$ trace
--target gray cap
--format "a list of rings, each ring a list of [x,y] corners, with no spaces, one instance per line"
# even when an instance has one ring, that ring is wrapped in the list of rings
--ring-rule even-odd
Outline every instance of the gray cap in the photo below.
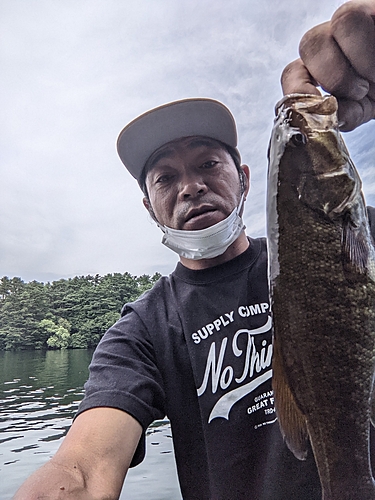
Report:
[[[121,160],[130,173],[139,181],[146,162],[153,152],[168,142],[184,137],[195,136],[203,136],[215,139],[233,148],[237,148],[237,134],[235,121],[229,109],[220,102],[212,99],[202,98],[191,98],[172,102],[150,110],[130,122],[120,133],[117,143],[117,150]]]

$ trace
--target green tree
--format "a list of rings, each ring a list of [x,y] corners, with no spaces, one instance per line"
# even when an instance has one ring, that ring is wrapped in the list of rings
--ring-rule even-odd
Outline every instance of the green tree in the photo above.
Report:
[[[56,333],[47,339],[47,345],[51,348],[61,349],[65,349],[69,346],[70,338],[70,334],[64,327],[60,326],[57,330]]]
[[[45,330],[49,335],[46,342],[49,348],[53,348],[64,349],[68,347],[70,342],[70,333],[69,331],[70,325],[68,321],[60,318],[57,324],[49,319],[45,319],[40,322],[39,326],[40,330]]]
[[[76,276],[67,280],[63,279],[46,284],[35,281],[24,283],[20,277],[10,278],[6,276],[0,279],[0,350],[38,349],[47,348],[81,348],[94,347],[109,327],[118,320],[124,303],[133,301],[141,294],[151,287],[161,276],[156,272],[152,277],[145,275],[137,277],[126,272],[103,275]]]

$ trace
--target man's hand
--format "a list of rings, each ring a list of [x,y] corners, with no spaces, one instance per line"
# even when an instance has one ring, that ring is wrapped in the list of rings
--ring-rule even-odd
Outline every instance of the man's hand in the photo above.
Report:
[[[288,65],[283,72],[281,81],[284,94],[296,93],[306,93],[319,94],[318,86],[338,99],[339,107],[338,114],[341,130],[346,131],[352,130],[363,123],[375,118],[375,0],[351,0],[340,7],[333,15],[331,21],[324,23],[313,28],[305,34],[300,43],[300,58]]]

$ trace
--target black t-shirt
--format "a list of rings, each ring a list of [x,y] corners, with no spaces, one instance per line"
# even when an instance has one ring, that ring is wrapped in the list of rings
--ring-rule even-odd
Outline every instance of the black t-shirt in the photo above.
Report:
[[[305,462],[298,461],[283,442],[275,415],[271,382],[272,326],[269,310],[266,243],[264,239],[250,239],[250,245],[247,251],[227,263],[208,269],[192,271],[179,263],[171,276],[161,278],[154,287],[135,302],[124,306],[122,317],[103,337],[94,355],[90,370],[90,377],[85,387],[86,394],[78,412],[97,406],[108,406],[122,409],[137,419],[145,430],[152,421],[167,415],[171,422],[178,473],[183,497],[187,500],[233,500],[252,499],[256,500],[321,499],[321,489],[312,453]],[[144,452],[144,442],[138,447],[133,463],[139,463]]]

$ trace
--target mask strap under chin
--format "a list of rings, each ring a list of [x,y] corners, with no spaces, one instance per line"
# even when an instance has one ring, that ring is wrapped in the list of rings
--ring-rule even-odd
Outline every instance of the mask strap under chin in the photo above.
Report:
[[[242,193],[239,204],[238,203],[236,214],[237,212],[237,216],[238,214],[239,216],[241,211],[244,206],[245,199],[245,195],[243,191]]]

